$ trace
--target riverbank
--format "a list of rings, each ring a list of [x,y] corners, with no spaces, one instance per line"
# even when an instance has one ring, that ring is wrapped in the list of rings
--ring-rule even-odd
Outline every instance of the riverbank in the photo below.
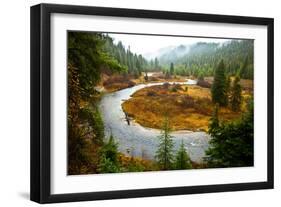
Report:
[[[159,72],[150,72],[152,73],[148,73],[147,79],[145,79],[145,75],[144,73],[140,76],[136,78],[132,75],[114,75],[108,76],[104,74],[102,76],[101,81],[97,87],[95,88],[100,92],[108,92],[106,93],[115,92],[124,89],[128,88],[141,84],[157,83],[168,82],[185,82],[188,77],[180,76],[173,76],[169,78],[166,78],[163,73]]]
[[[161,170],[156,162],[157,161],[144,159],[140,157],[138,157],[128,156],[128,155],[121,153],[119,153],[118,158],[118,160],[120,164],[121,172],[140,172],[157,171]],[[191,169],[200,169],[207,168],[207,165],[204,163],[199,163],[192,161],[191,162]],[[169,170],[177,170],[172,168],[172,169]]]

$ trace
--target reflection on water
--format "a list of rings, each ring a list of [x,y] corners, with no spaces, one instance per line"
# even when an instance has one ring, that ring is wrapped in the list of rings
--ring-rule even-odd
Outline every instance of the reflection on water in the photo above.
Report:
[[[156,137],[160,135],[160,130],[156,129],[152,129],[143,127],[136,123],[132,121],[129,126],[126,120],[125,115],[121,107],[122,102],[130,98],[130,96],[136,91],[145,87],[162,84],[164,83],[151,83],[149,84],[142,84],[115,92],[104,95],[101,100],[100,104],[100,108],[104,122],[105,128],[105,133],[107,137],[112,133],[119,144],[119,150],[124,153],[143,157],[147,159],[153,159],[158,146],[159,139]],[[204,152],[208,147],[208,143],[210,136],[204,132],[176,131],[171,134],[174,138],[175,145],[175,149],[178,149],[182,139],[183,140],[187,150],[189,153],[192,160],[195,161],[200,162],[205,154]],[[196,80],[192,80],[188,79],[185,83],[176,82],[182,84],[189,84],[191,85],[196,84]]]

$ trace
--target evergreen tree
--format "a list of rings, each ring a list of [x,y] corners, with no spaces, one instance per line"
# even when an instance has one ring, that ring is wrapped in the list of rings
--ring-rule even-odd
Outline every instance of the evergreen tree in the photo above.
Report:
[[[146,70],[145,72],[145,76],[144,77],[145,81],[148,81],[148,75]]]
[[[152,60],[150,60],[150,70],[153,70],[154,68],[154,61]]]
[[[175,168],[176,169],[191,169],[192,167],[190,158],[188,154],[185,149],[184,144],[182,139],[182,141],[180,147],[176,155]]]
[[[208,132],[209,134],[213,135],[217,132],[215,131],[219,128],[219,124],[220,125],[218,116],[219,106],[220,105],[216,104],[213,111],[213,114],[210,120]]]
[[[172,169],[173,159],[173,148],[174,144],[172,138],[171,134],[170,136],[171,131],[169,127],[169,121],[167,117],[165,117],[163,124],[163,125],[160,137],[159,135],[158,137],[160,142],[158,148],[157,152],[156,150],[156,155],[155,157],[159,165],[162,170],[167,170]]]
[[[101,173],[110,173],[119,172],[120,170],[118,158],[118,145],[114,140],[114,139],[113,135],[111,135],[108,142],[103,146],[101,151],[100,160],[98,168],[98,171]]]
[[[81,108],[79,112],[79,117],[82,122],[84,121],[88,123],[88,128],[84,134],[81,135],[84,137],[91,134],[92,142],[96,144],[101,145],[103,144],[104,134],[104,126],[102,118],[100,113],[98,109],[96,107],[95,109],[88,107],[84,107],[86,108]]]
[[[199,80],[197,81],[204,81],[204,75],[202,71],[200,71],[200,72],[197,79]]]
[[[106,36],[100,33],[76,32],[68,32],[68,63],[74,67],[76,67],[78,71],[79,85],[82,97],[83,98],[89,98],[94,92],[94,88],[100,79],[101,70],[102,66],[106,66],[115,71],[124,71],[127,69],[120,65],[116,59],[112,57],[109,53],[104,51],[104,49],[106,42]]]
[[[236,76],[234,82],[233,81],[233,86],[231,88],[230,99],[231,109],[234,111],[239,111],[241,107],[242,100],[242,96],[241,94],[242,90],[241,86],[239,82],[240,82],[240,80],[239,76]]]
[[[173,61],[170,65],[170,75],[174,75],[174,64]]]
[[[165,72],[165,78],[168,79],[171,77],[170,71],[168,70],[166,71]]]
[[[155,58],[154,63],[154,70],[157,70],[155,71],[159,70],[159,62],[157,58]]]
[[[241,77],[247,79],[252,77],[250,77],[249,64],[249,58],[247,55],[240,70],[240,75]]]
[[[225,66],[223,60],[221,60],[218,66],[215,71],[214,77],[214,81],[211,90],[212,96],[212,100],[214,103],[218,103],[221,106],[226,106],[227,104],[227,100],[226,85]]]
[[[225,90],[227,95],[227,99],[228,98],[230,94],[231,84],[231,77],[229,74],[226,79],[226,83]]]

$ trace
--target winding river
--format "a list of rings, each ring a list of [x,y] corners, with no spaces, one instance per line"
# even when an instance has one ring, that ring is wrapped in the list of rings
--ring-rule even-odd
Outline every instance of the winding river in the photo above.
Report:
[[[160,134],[160,130],[148,128],[142,126],[133,121],[128,124],[125,118],[125,114],[121,106],[122,102],[130,98],[133,93],[145,87],[162,84],[164,83],[150,83],[148,84],[140,84],[133,87],[110,93],[103,95],[99,105],[105,125],[105,133],[108,138],[112,132],[119,145],[119,150],[123,153],[141,157],[148,159],[153,159],[159,143],[158,137]],[[175,148],[177,150],[182,140],[192,160],[198,162],[202,161],[202,157],[205,155],[205,151],[208,147],[210,136],[204,132],[194,132],[182,130],[183,131],[175,131],[171,133],[175,144]],[[196,81],[188,79],[187,82],[175,82],[179,84],[187,84],[191,85],[196,84]]]

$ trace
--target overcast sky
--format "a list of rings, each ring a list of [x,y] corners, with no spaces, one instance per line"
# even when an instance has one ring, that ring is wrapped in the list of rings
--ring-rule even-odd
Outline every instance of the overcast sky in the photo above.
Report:
[[[123,45],[127,48],[130,46],[130,50],[135,53],[144,55],[144,54],[156,52],[158,50],[169,46],[188,45],[195,44],[193,43],[200,42],[209,42],[222,43],[228,41],[229,41],[229,39],[225,39],[205,38],[181,37],[169,36],[165,36],[143,35],[121,34],[115,34],[109,33],[108,35],[114,39],[114,43],[118,43],[118,41],[121,41]]]

